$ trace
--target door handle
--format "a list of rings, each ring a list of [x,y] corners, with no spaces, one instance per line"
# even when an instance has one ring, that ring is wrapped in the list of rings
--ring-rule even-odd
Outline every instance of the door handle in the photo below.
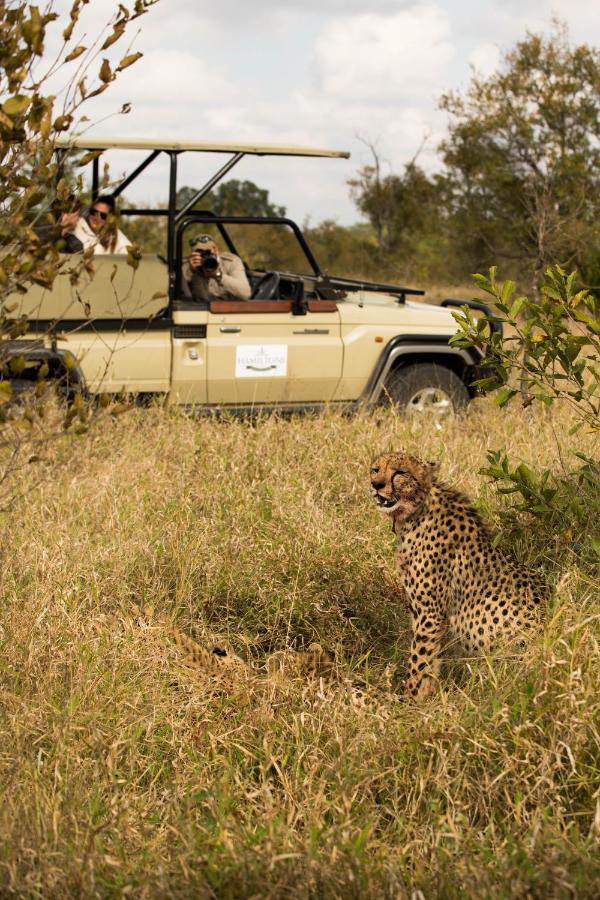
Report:
[[[294,330],[293,334],[309,334],[313,335],[318,334],[329,334],[330,329],[314,328],[306,328],[301,330]]]
[[[221,333],[237,333],[241,332],[241,327],[239,326],[223,326],[219,329]]]

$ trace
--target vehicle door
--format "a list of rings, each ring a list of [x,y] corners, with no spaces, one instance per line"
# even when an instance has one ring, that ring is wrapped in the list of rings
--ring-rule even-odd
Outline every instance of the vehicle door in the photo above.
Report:
[[[294,314],[290,300],[251,300],[247,301],[214,301],[210,303],[207,327],[208,379],[208,403],[232,405],[327,402],[333,398],[342,373],[343,354],[340,319],[336,304],[330,301],[309,300],[304,315]]]
[[[247,217],[212,217],[208,214],[191,214],[178,231],[178,252],[182,260],[195,234],[208,231],[220,247],[243,258],[253,289],[253,300],[224,299],[207,302],[205,362],[207,378],[206,400],[210,405],[297,404],[329,401],[333,398],[342,374],[343,358],[340,316],[335,301],[318,299],[313,290],[305,297],[304,277],[312,272],[314,286],[315,262],[300,231],[294,223],[286,219]],[[266,297],[261,291],[260,273],[269,284]]]

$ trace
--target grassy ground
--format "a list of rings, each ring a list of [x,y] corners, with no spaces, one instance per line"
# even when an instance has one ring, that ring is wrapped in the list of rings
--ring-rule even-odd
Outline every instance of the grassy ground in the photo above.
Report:
[[[562,464],[568,423],[530,411],[498,411],[486,401],[443,428],[403,421],[390,412],[350,419],[332,415],[253,423],[197,421],[161,409],[136,412],[104,423],[87,437],[66,438],[49,449],[44,478],[1,522],[0,895],[187,897],[596,897],[600,891],[600,725],[599,666],[600,606],[592,574],[581,569],[567,538],[554,538],[532,527],[515,550],[560,586],[544,632],[523,658],[490,660],[448,675],[440,697],[418,707],[383,692],[392,662],[402,671],[408,623],[395,586],[393,535],[368,496],[368,461],[377,450],[401,447],[441,461],[443,477],[473,496],[486,515],[497,519],[499,501],[477,474],[487,447],[503,447],[535,466]],[[199,640],[223,640],[256,664],[272,650],[318,642],[336,654],[339,668],[373,684],[373,698],[362,704],[341,685],[288,680],[225,684],[188,671],[162,624],[148,627],[135,610],[147,603]],[[591,436],[576,441],[590,451]]]

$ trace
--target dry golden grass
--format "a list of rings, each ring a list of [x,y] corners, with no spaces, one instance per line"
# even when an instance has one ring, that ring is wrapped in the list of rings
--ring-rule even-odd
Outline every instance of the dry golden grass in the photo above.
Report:
[[[441,461],[443,478],[469,493],[493,520],[499,501],[478,475],[487,447],[504,447],[532,464],[558,466],[568,444],[567,422],[531,411],[499,410],[482,400],[464,417],[441,427],[404,421],[390,412],[352,418],[335,415],[249,422],[198,420],[160,409],[141,411],[103,423],[87,437],[66,437],[49,450],[45,479],[2,520],[1,592],[0,821],[0,894],[33,897],[97,896],[184,897],[593,897],[600,893],[600,700],[598,689],[600,614],[596,585],[565,541],[532,528],[516,551],[560,585],[545,630],[523,658],[483,660],[468,671],[449,672],[439,697],[421,706],[400,702],[388,689],[389,664],[403,665],[408,623],[395,588],[393,535],[369,499],[366,470],[374,452],[398,446]],[[187,669],[163,626],[144,623],[137,610],[147,604],[200,640],[225,640],[241,655],[258,663],[272,650],[303,647],[315,641],[335,654],[340,671],[373,686],[364,704],[341,682],[215,680]]]

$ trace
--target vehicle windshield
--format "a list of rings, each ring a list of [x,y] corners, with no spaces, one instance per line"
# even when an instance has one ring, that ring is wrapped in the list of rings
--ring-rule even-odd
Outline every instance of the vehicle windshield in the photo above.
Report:
[[[287,272],[302,275],[313,275],[313,269],[293,229],[287,223],[234,223],[228,222],[222,226],[229,237],[233,251],[240,256],[248,269],[252,271],[270,271]],[[211,234],[223,252],[230,250],[217,225],[194,221],[187,224],[183,234],[183,256],[189,253],[190,240],[195,236],[202,233]]]

